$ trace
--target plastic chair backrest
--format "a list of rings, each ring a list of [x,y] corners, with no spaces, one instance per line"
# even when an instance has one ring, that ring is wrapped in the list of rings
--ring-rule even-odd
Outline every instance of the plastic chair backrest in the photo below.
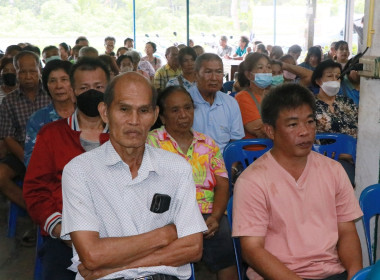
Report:
[[[232,92],[229,94],[230,96],[235,98],[235,97],[238,92]]]
[[[363,190],[360,196],[359,200],[360,206],[363,212],[363,216],[362,219],[364,227],[369,257],[370,262],[371,266],[374,263],[371,244],[370,225],[370,219],[377,214],[380,214],[380,184],[376,184],[369,186]]]
[[[364,268],[356,273],[352,278],[351,280],[365,280],[372,269],[372,266],[371,266]]]
[[[235,255],[237,266],[239,280],[243,280],[247,279],[246,273],[247,267],[244,263],[242,258],[241,251],[240,241],[239,238],[233,238],[232,237]],[[228,202],[227,209],[227,214],[228,220],[232,231],[232,216],[233,200],[233,196],[231,196]]]
[[[228,144],[224,149],[223,156],[229,179],[230,190],[232,194],[232,177],[231,168],[234,162],[241,162],[244,169],[248,167],[251,163],[273,147],[273,143],[271,139],[243,139],[241,140],[233,141]]]
[[[190,263],[191,267],[191,273],[192,271],[191,277],[187,280],[195,280],[195,279],[194,264],[192,263]]]
[[[320,141],[326,139],[331,141],[335,139],[335,142],[327,144],[322,143],[322,144],[313,144],[313,150],[319,153],[334,159],[337,160],[340,154],[350,154],[353,158],[354,162],[356,162],[356,148],[357,140],[349,135],[337,133],[317,133],[315,139]]]
[[[225,93],[232,92],[234,81],[228,81],[224,83],[222,87],[222,91]]]

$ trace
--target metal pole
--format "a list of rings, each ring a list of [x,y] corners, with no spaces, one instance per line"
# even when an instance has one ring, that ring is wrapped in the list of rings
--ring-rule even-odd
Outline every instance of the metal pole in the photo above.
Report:
[[[133,26],[134,42],[134,48],[135,50],[137,46],[136,37],[136,19],[135,4],[135,0],[133,0]]]
[[[189,1],[191,0],[186,0],[186,12],[187,28],[187,46],[189,46],[189,38],[190,40],[189,35]]]
[[[274,38],[274,43],[272,44],[276,45],[276,2],[278,1],[274,0],[273,2],[274,8],[273,6],[274,12],[274,22],[273,20],[274,24],[274,36],[273,34]]]

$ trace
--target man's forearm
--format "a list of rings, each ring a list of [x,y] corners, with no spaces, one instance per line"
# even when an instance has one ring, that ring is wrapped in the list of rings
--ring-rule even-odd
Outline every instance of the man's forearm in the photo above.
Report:
[[[362,262],[362,254],[360,242],[356,229],[354,222],[347,223],[339,223],[337,228],[341,228],[341,224],[346,224],[346,230],[342,233],[341,231],[339,235],[338,248],[338,254],[340,259],[348,274],[348,279],[350,279],[363,267]]]
[[[221,177],[217,175],[215,176],[216,180],[216,186],[214,189],[214,197],[213,210],[211,215],[215,217],[219,221],[224,214],[226,209],[229,197],[229,183],[227,178]]]
[[[70,233],[71,238],[80,258],[81,261],[86,268],[90,270],[113,268],[124,266],[151,254],[157,250],[168,245],[177,239],[176,229],[174,225],[167,225],[167,226],[139,235],[124,237],[116,237],[100,238],[98,232],[87,232],[79,231]]]
[[[79,268],[82,276],[88,275],[90,279],[96,279],[115,272],[133,268],[144,267],[161,266],[161,265],[177,267],[189,263],[198,261],[201,258],[203,246],[203,237],[202,233],[196,233],[176,240],[168,245],[132,262],[112,268],[101,268],[91,271],[82,266]]]
[[[6,137],[4,140],[7,146],[9,151],[13,154],[20,159],[21,162],[24,162],[24,150],[23,148],[14,138],[10,137]]]
[[[241,240],[243,258],[249,265],[251,267],[265,279],[277,280],[281,280],[285,279],[290,280],[303,280],[298,276],[294,272],[290,270],[281,262],[274,256],[262,247],[246,248],[243,237]]]

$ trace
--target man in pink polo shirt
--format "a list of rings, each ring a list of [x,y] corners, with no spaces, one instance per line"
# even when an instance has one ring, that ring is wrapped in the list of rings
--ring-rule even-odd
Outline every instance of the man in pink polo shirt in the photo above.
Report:
[[[362,266],[362,254],[354,220],[363,216],[348,177],[339,162],[311,151],[316,132],[315,117],[315,99],[307,89],[295,84],[288,84],[274,89],[261,101],[262,117],[267,135],[275,142],[273,148],[257,160],[245,170],[236,182],[234,196],[233,221],[233,237],[240,237],[243,257],[251,267],[247,273],[250,279],[317,279],[342,280],[350,279]]]

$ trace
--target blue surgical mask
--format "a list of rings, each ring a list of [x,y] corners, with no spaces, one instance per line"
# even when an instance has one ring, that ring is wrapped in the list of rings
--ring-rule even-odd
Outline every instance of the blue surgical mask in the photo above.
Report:
[[[282,74],[280,75],[278,75],[272,76],[272,85],[275,86],[282,84],[283,84],[284,80],[284,78]]]
[[[254,82],[258,87],[263,89],[266,88],[272,84],[272,73],[254,73],[255,75],[255,79],[251,82]]]
[[[61,60],[60,56],[52,56],[46,59],[46,63],[50,62],[48,61],[57,60]]]

